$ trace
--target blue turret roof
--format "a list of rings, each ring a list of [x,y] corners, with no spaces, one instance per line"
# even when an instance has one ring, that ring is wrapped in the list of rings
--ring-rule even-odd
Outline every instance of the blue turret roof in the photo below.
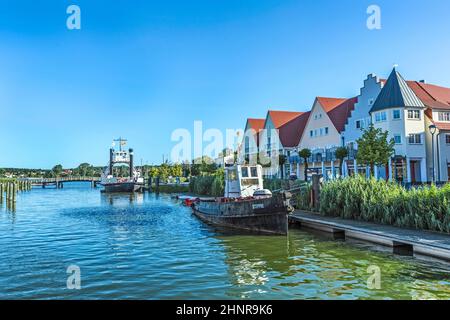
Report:
[[[370,111],[370,113],[381,110],[390,108],[407,107],[419,107],[424,108],[425,106],[422,101],[418,98],[410,87],[397,70],[394,68],[389,77],[382,90],[378,96]]]

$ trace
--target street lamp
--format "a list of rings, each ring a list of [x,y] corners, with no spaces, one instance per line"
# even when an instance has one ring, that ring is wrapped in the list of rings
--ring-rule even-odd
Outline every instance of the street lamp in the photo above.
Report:
[[[436,125],[433,124],[429,126],[429,132],[431,133],[432,137],[432,174],[432,182],[435,183],[435,159],[434,142],[434,136],[437,130],[437,129]]]

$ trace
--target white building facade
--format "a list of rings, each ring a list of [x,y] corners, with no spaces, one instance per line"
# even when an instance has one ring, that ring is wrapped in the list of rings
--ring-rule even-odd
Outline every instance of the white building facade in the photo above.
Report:
[[[427,169],[429,166],[427,156],[425,106],[398,72],[394,69],[380,93],[370,111],[372,122],[374,126],[388,132],[388,140],[393,139],[395,142],[395,154],[386,167],[386,174],[388,179],[404,183],[414,183],[427,182],[429,174]]]

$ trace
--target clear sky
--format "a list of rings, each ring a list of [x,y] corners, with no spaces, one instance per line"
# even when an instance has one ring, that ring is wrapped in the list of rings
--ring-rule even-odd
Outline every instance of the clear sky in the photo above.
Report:
[[[299,1],[291,0],[162,0],[155,1],[50,0],[0,0],[0,167],[15,167],[50,168],[59,162],[65,167],[77,166],[81,161],[103,166],[108,160],[108,149],[113,138],[121,136],[128,138],[139,162],[158,164],[174,145],[170,138],[173,130],[179,128],[193,129],[193,120],[202,120],[204,128],[243,128],[246,117],[264,117],[268,108],[301,111],[310,109],[315,96],[349,97],[357,95],[367,74],[374,73],[386,78],[395,62],[405,78],[431,82],[450,87],[450,1],[334,0]],[[382,30],[370,30],[366,27],[367,7],[373,3],[381,7]],[[81,7],[81,30],[68,30],[66,26],[66,9],[71,3]]]

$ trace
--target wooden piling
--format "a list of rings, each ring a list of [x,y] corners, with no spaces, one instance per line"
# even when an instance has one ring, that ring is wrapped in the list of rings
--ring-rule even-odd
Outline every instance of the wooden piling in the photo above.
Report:
[[[13,183],[12,188],[12,202],[16,202],[16,198],[17,190],[18,186],[17,188],[17,183]]]
[[[148,178],[148,191],[151,192],[152,192],[152,178],[150,175]]]
[[[320,188],[321,188],[320,184],[320,180],[322,177],[322,175],[316,174],[315,173],[312,177],[312,194],[313,206],[316,212],[317,211],[318,211],[320,207]]]

